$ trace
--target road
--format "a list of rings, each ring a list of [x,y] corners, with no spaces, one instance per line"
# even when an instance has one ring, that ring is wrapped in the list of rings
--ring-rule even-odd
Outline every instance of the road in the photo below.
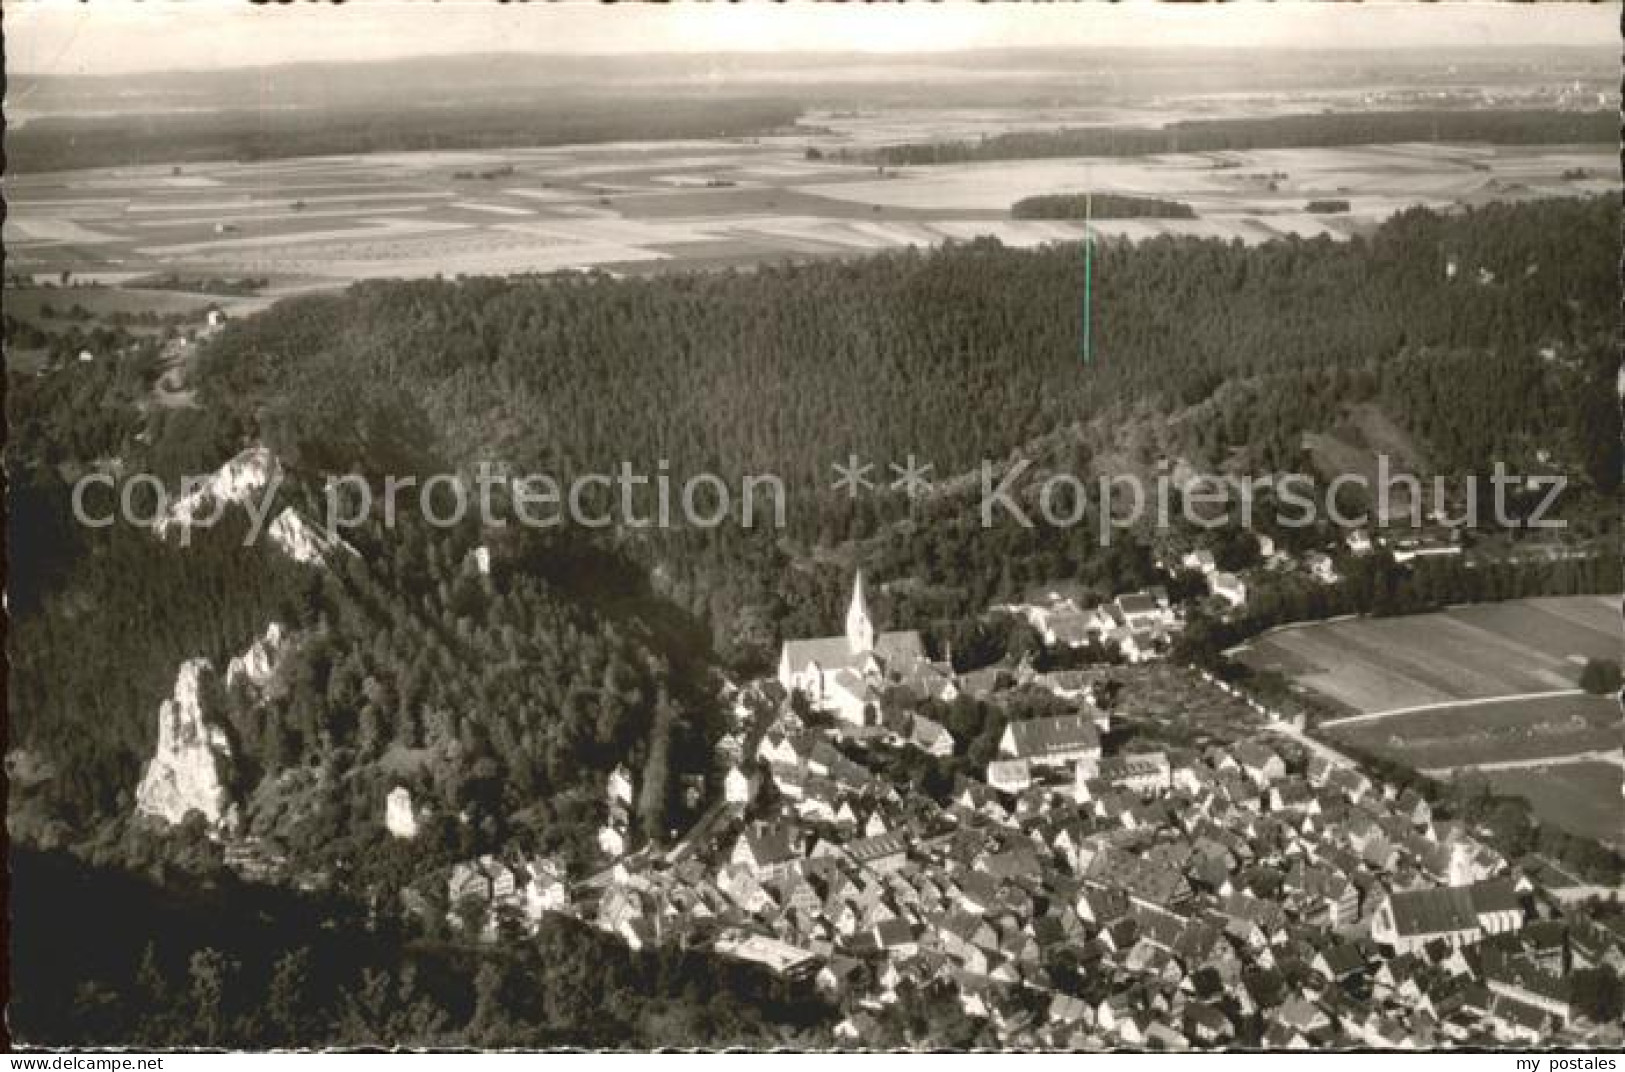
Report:
[[[1320,724],[1327,727],[1354,725],[1409,714],[1524,700],[1534,700],[1587,695],[1582,689],[1561,689],[1541,692],[1482,697],[1411,706],[1326,720]]]
[[[724,798],[715,801],[665,855],[666,862],[673,864],[679,862],[697,845],[704,843],[713,827],[729,812],[729,806]],[[749,766],[767,730],[777,716],[776,710],[764,716],[760,714],[753,717],[744,737],[741,755],[741,766]],[[759,776],[751,774],[751,792],[753,796],[759,786]]]
[[[1359,764],[1354,760],[1320,741],[1313,739],[1287,721],[1273,721],[1266,724],[1264,728],[1268,732],[1292,739],[1314,753],[1318,754],[1334,765],[1359,770]]]
[[[1430,777],[1443,778],[1460,771],[1471,771],[1488,772],[1524,769],[1533,769],[1585,762],[1601,762],[1625,767],[1625,752],[1617,748],[1613,748],[1529,759],[1513,760],[1424,769],[1420,772]]]

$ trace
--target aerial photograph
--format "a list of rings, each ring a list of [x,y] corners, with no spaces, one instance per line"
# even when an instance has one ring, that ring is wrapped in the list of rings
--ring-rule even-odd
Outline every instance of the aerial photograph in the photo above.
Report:
[[[6,1047],[12,1053],[119,1051],[124,1063],[7,1066],[154,1071],[272,1051],[280,1063],[428,1049],[445,1065],[504,1051],[1084,1052],[1111,1065],[1137,1051],[1568,1052],[1568,1069],[1614,1069],[1625,1040],[1625,794],[1620,3],[822,3],[296,3],[3,0],[4,120]]]

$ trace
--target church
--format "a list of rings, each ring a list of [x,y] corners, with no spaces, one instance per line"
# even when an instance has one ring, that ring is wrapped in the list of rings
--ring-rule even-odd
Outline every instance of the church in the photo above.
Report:
[[[954,694],[953,674],[947,664],[934,663],[927,659],[919,631],[907,630],[876,633],[865,599],[862,571],[858,572],[846,616],[844,635],[802,640],[787,640],[783,646],[779,667],[779,682],[788,691],[800,691],[814,707],[832,711],[844,721],[859,725],[871,723],[878,714],[881,698],[888,689],[905,689],[921,698],[951,699]]]

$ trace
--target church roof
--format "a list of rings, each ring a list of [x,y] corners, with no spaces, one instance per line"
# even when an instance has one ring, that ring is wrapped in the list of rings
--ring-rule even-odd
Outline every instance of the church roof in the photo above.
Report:
[[[792,670],[799,670],[811,663],[816,663],[821,669],[830,670],[856,665],[860,653],[852,653],[846,636],[829,637],[799,640],[785,640],[784,653]]]
[[[792,670],[799,670],[813,662],[826,671],[858,667],[868,652],[853,652],[846,636],[827,637],[784,641],[784,653]],[[905,670],[911,663],[925,660],[923,640],[917,630],[885,632],[876,636],[874,652],[884,663],[900,663]]]

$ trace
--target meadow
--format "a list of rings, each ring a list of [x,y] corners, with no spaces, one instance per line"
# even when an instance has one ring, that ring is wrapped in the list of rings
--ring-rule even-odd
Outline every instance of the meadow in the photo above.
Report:
[[[1478,703],[1467,706],[1416,712],[1371,721],[1323,724],[1323,730],[1335,739],[1427,772],[1443,774],[1451,770],[1494,764],[1509,764],[1595,752],[1619,751],[1622,746],[1620,708],[1613,698],[1582,694]]]
[[[1618,658],[1621,649],[1619,612],[1611,596],[1543,598],[1454,608],[1434,614],[1327,622],[1283,629],[1256,639],[1235,654],[1252,669],[1277,671],[1352,714],[1368,714],[1435,704],[1575,689],[1586,658]]]

